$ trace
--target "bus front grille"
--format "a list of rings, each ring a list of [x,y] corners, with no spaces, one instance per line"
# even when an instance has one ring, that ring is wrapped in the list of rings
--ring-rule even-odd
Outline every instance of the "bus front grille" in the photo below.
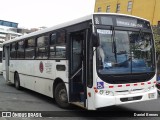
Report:
[[[114,92],[118,95],[128,94],[133,93],[131,94],[136,93],[144,92],[144,89],[133,89],[131,90],[126,90],[116,91]]]
[[[142,96],[135,96],[137,97],[132,97],[120,98],[120,101],[123,102],[131,101],[138,100],[142,99]]]

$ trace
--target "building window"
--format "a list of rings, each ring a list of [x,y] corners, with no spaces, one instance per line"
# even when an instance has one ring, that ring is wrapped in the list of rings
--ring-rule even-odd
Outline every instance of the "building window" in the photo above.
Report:
[[[106,11],[108,14],[110,11],[110,6],[111,5],[107,6]]]
[[[98,11],[96,12],[101,12],[101,7],[98,7]]]
[[[119,13],[120,11],[120,4],[117,4],[116,12]]]
[[[128,4],[127,11],[130,12],[131,12],[132,8],[132,1],[129,1]]]

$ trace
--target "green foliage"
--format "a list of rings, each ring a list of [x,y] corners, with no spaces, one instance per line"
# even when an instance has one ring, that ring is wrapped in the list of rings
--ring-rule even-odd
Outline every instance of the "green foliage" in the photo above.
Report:
[[[160,55],[160,35],[159,30],[160,32],[160,27],[152,27],[154,35],[155,44],[157,55]]]
[[[160,56],[160,27],[152,27],[154,35],[155,44],[156,50],[156,55],[158,62],[157,60],[157,65],[158,73],[160,73],[160,58],[159,60]]]

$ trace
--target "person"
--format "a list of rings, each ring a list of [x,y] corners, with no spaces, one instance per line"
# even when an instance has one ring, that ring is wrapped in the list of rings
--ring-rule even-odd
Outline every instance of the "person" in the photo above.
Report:
[[[102,61],[103,65],[104,63],[105,56],[103,48],[100,46],[98,47],[99,53],[100,56],[99,56]]]

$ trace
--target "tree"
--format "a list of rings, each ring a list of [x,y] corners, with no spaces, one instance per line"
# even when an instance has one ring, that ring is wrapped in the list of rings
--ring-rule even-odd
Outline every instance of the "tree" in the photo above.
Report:
[[[153,28],[154,37],[156,50],[157,66],[159,72],[160,70],[160,26],[158,27],[159,26],[155,26],[151,28]]]
[[[154,37],[155,42],[156,52],[158,56],[157,57],[160,55],[160,35],[159,30],[160,32],[160,27],[156,26],[157,27],[153,27],[153,31]]]

